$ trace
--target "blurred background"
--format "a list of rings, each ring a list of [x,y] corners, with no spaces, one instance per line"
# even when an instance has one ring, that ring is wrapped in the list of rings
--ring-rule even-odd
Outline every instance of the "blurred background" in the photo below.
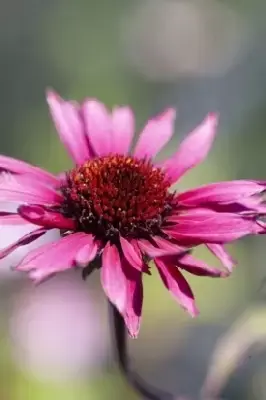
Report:
[[[99,98],[109,106],[129,103],[135,111],[139,130],[147,118],[170,105],[178,108],[175,138],[161,156],[167,156],[184,136],[211,111],[219,111],[221,118],[218,138],[207,161],[184,178],[178,185],[179,190],[217,180],[249,178],[265,178],[266,120],[266,4],[263,0],[42,0],[0,0],[0,152],[41,166],[55,172],[70,168],[70,163],[51,123],[45,101],[45,88],[52,87],[64,97],[80,100],[87,96]],[[164,289],[156,273],[145,281],[145,302],[143,322],[139,340],[130,340],[130,351],[136,370],[151,382],[194,400],[198,399],[203,386],[215,396],[229,400],[266,400],[266,362],[265,245],[265,238],[246,238],[232,247],[232,253],[240,262],[230,279],[218,280],[189,277],[201,314],[194,320],[184,313]],[[113,363],[109,336],[107,306],[96,274],[84,283],[76,272],[63,274],[37,287],[9,270],[23,255],[25,250],[16,252],[0,265],[0,399],[11,400],[134,399],[138,398],[125,383]],[[4,247],[22,231],[0,227],[0,246]],[[216,262],[199,249],[200,256],[211,262]]]

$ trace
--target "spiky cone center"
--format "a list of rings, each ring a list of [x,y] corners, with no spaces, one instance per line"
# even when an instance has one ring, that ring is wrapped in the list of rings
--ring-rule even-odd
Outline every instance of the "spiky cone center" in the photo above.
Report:
[[[146,237],[153,234],[158,234],[164,218],[170,213],[172,206],[173,194],[169,192],[170,183],[161,169],[153,165],[150,161],[122,155],[109,155],[88,161],[68,172],[66,182],[61,188],[64,198],[62,212],[68,217],[72,218],[76,221],[78,230],[94,234],[96,238],[115,241],[120,234],[126,237]]]

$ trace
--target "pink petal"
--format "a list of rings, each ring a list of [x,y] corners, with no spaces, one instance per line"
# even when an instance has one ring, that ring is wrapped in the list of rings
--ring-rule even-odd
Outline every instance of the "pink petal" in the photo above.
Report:
[[[6,257],[11,253],[17,249],[17,248],[22,246],[27,245],[36,240],[47,232],[47,230],[42,228],[38,228],[30,232],[23,236],[15,242],[5,248],[0,250],[0,260]]]
[[[205,214],[206,211],[215,213],[232,213],[241,215],[245,216],[253,216],[251,215],[257,216],[260,214],[266,214],[266,206],[263,202],[263,194],[258,194],[251,197],[239,200],[237,202],[221,203],[209,203],[204,206]],[[180,220],[177,217],[179,216],[182,209],[182,214],[185,218],[186,213],[185,208],[191,207],[189,206],[180,207],[180,212],[178,208],[175,215],[167,217],[167,221],[173,222],[173,220],[178,221]],[[189,214],[193,210],[199,209],[197,205],[197,208],[189,208]]]
[[[183,210],[181,208],[180,212],[178,209],[176,210],[177,214],[173,214],[166,218],[165,222],[169,223],[181,223],[187,221],[193,221],[194,223],[204,221],[208,218],[209,218],[213,216],[218,213],[217,212],[211,209],[205,208],[193,208],[189,209]]]
[[[154,236],[153,239],[160,248],[168,252],[168,254],[179,255],[180,255],[187,252],[189,250],[185,248],[180,246],[175,243],[173,243],[168,240],[158,236]]]
[[[82,114],[85,122],[86,130],[89,140],[89,142],[93,149],[95,154],[100,157],[106,155],[110,154],[112,151],[112,136],[111,138],[112,124],[111,117],[108,111],[104,105],[96,100],[86,100],[82,107]]]
[[[31,165],[23,161],[19,160],[9,157],[1,155],[0,158],[0,170],[2,170],[16,174],[21,175],[25,174],[29,174],[30,175],[36,179],[38,179],[44,183],[45,183],[52,186],[57,184],[57,179],[55,176],[48,172],[38,167],[34,166]]]
[[[200,126],[199,126],[191,133],[184,140],[180,145],[178,150],[176,154],[168,160],[162,164],[162,168],[165,169],[167,175],[171,182],[175,182],[190,169],[194,167],[203,161],[206,157],[211,147],[216,133],[216,129],[218,122],[218,116],[215,114],[209,114]]]
[[[225,249],[224,246],[217,244],[206,244],[207,248],[216,256],[227,269],[231,272],[233,269],[233,268],[237,263],[230,255]]]
[[[136,239],[132,239],[131,242],[132,246],[133,245],[135,252],[139,255],[137,256],[143,260],[142,272],[147,274],[150,275],[151,275],[150,267],[149,266],[147,262],[148,261],[144,261],[142,253],[139,247],[138,242]]]
[[[192,256],[188,254],[186,254],[177,261],[178,266],[183,269],[190,273],[198,276],[217,277],[226,277],[228,276],[228,272],[222,271],[216,268],[211,267],[202,261],[197,259]]]
[[[56,247],[59,242],[61,239],[55,241],[47,243],[35,249],[30,251],[20,262],[16,267],[16,270],[24,272],[28,272],[32,270],[32,269],[36,269],[37,267],[42,268],[46,266],[41,265],[37,265],[35,262],[36,258],[38,261],[42,255],[49,255],[51,250]],[[68,237],[70,236],[65,236]]]
[[[259,196],[255,196],[248,198],[242,199],[237,201],[237,205],[239,205],[243,207],[245,209],[241,212],[246,212],[244,211],[250,212],[254,211],[254,212],[262,214],[266,214],[266,205],[264,201],[263,196],[257,195]]]
[[[64,230],[74,230],[76,226],[75,222],[72,219],[64,217],[61,213],[47,210],[41,206],[37,205],[21,205],[18,209],[18,214],[26,220],[33,224],[42,226],[46,228],[56,228]]]
[[[44,186],[41,182],[31,178],[29,175],[17,175],[5,174],[0,177],[0,201],[7,201],[24,202],[46,204],[52,204],[61,203],[62,199],[62,195],[52,188],[47,186]]]
[[[129,263],[129,264],[135,268],[140,271],[143,269],[143,261],[139,254],[136,252],[134,246],[127,240],[121,236],[120,237],[120,241],[122,250],[125,257]]]
[[[62,172],[58,174],[57,177],[57,178],[59,182],[59,184],[64,185],[67,179],[67,174],[66,172]]]
[[[75,262],[76,255],[80,250],[90,240],[90,236],[83,233],[78,233],[74,234],[71,234],[51,243],[46,244],[30,252],[19,264],[16,268],[17,270],[22,271],[29,272],[32,279],[37,283],[42,281],[55,274],[76,266],[76,260]]]
[[[142,239],[138,240],[138,245],[141,251],[152,259],[173,254],[179,254],[181,253],[185,250],[180,248],[182,247],[169,243],[166,247],[165,243],[162,247],[156,247],[147,240],[145,239]],[[156,238],[156,240],[159,239],[160,238]]]
[[[27,223],[21,216],[16,213],[6,212],[0,212],[0,226],[3,225],[26,225]]]
[[[262,192],[265,190],[265,187],[258,183],[254,181],[237,180],[239,181],[233,181],[213,183],[211,184],[187,191],[178,195],[177,201],[178,201],[180,205],[193,206],[205,205],[209,203],[224,203],[241,201],[249,197]]]
[[[173,108],[169,108],[162,113],[154,118],[149,120],[141,133],[134,152],[134,156],[140,158],[145,158],[149,159],[155,157],[158,152],[166,145],[171,138],[174,132],[174,123],[176,116],[176,112]]]
[[[211,217],[198,221],[191,220],[181,221],[175,226],[170,228],[163,228],[164,232],[182,243],[186,243],[187,245],[209,243],[224,243],[236,240],[243,236],[250,234],[260,234],[263,230],[253,218],[245,218],[234,214],[226,213],[216,213]]]
[[[126,278],[126,306],[125,310],[123,314],[124,320],[127,327],[129,333],[132,338],[136,338],[139,332],[141,319],[143,300],[143,292],[142,277],[141,272],[132,267],[124,258],[122,262],[122,267],[124,271]]]
[[[244,215],[251,215],[266,214],[266,206],[265,201],[263,198],[263,193],[255,195],[251,197],[240,199],[233,203],[213,203],[212,205],[210,202],[208,206],[219,212],[231,212]]]
[[[130,147],[134,134],[135,126],[134,115],[132,111],[129,107],[119,107],[114,109],[113,108],[112,117],[112,152],[118,154],[128,154]]]
[[[53,120],[61,140],[65,146],[74,162],[77,164],[81,164],[90,158],[91,155],[89,149],[88,140],[85,133],[85,128],[80,115],[80,110],[78,105],[69,101],[65,101],[57,94],[53,91],[49,90],[47,92],[47,100]]]
[[[88,243],[79,250],[75,258],[76,263],[80,266],[82,267],[86,267],[96,256],[98,252],[99,247],[96,241],[92,240],[94,239],[92,235],[87,235],[88,237]]]
[[[125,310],[126,306],[126,299],[127,295],[126,290],[126,278],[122,269],[121,262],[118,250],[116,246],[112,245],[108,242],[103,251],[102,259],[101,278],[102,285],[106,295],[111,302],[115,305],[121,314],[123,314]]]
[[[192,317],[196,316],[199,312],[195,304],[194,296],[191,289],[189,285],[181,273],[178,268],[170,264],[165,263],[162,259],[155,259],[155,263],[159,271],[162,280],[165,286],[172,294],[177,300],[181,306],[189,312]]]

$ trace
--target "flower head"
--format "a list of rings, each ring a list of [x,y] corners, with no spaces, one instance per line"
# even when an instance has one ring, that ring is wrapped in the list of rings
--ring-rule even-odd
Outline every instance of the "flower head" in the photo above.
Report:
[[[47,97],[52,117],[60,137],[74,162],[73,170],[55,176],[35,166],[4,156],[0,156],[0,168],[3,172],[0,183],[0,200],[20,203],[16,213],[0,212],[0,223],[9,225],[28,224],[32,227],[31,232],[0,252],[0,258],[5,257],[17,248],[32,242],[53,228],[60,231],[61,238],[29,252],[15,268],[20,271],[26,271],[34,281],[39,282],[61,271],[72,268],[81,268],[85,275],[96,266],[100,268],[102,286],[107,296],[123,316],[131,336],[136,337],[139,330],[143,297],[142,275],[152,273],[148,261],[153,260],[166,287],[186,310],[193,316],[198,313],[193,294],[182,273],[186,271],[197,276],[223,277],[228,275],[235,264],[223,245],[246,235],[263,233],[265,227],[258,217],[266,211],[261,198],[266,183],[258,181],[234,181],[214,183],[181,193],[171,191],[171,187],[184,173],[204,160],[214,140],[217,124],[217,115],[211,114],[182,142],[177,152],[169,159],[159,164],[153,160],[156,155],[170,139],[173,133],[175,112],[172,108],[147,122],[133,152],[129,153],[134,132],[134,116],[129,107],[115,108],[111,113],[98,101],[89,98],[81,104],[62,100],[55,92],[49,91]],[[225,268],[221,270],[209,266],[191,255],[191,248],[204,244],[223,264]]]

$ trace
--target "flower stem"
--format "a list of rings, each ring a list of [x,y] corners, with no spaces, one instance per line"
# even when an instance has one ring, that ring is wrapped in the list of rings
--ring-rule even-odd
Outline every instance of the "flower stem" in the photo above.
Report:
[[[166,392],[160,390],[153,387],[148,384],[133,371],[131,369],[129,363],[127,348],[127,334],[126,329],[123,318],[117,310],[115,306],[110,302],[109,303],[113,335],[113,339],[116,356],[119,367],[125,377],[127,381],[137,392],[141,394],[144,398],[152,400],[173,400],[176,398],[174,396]]]

